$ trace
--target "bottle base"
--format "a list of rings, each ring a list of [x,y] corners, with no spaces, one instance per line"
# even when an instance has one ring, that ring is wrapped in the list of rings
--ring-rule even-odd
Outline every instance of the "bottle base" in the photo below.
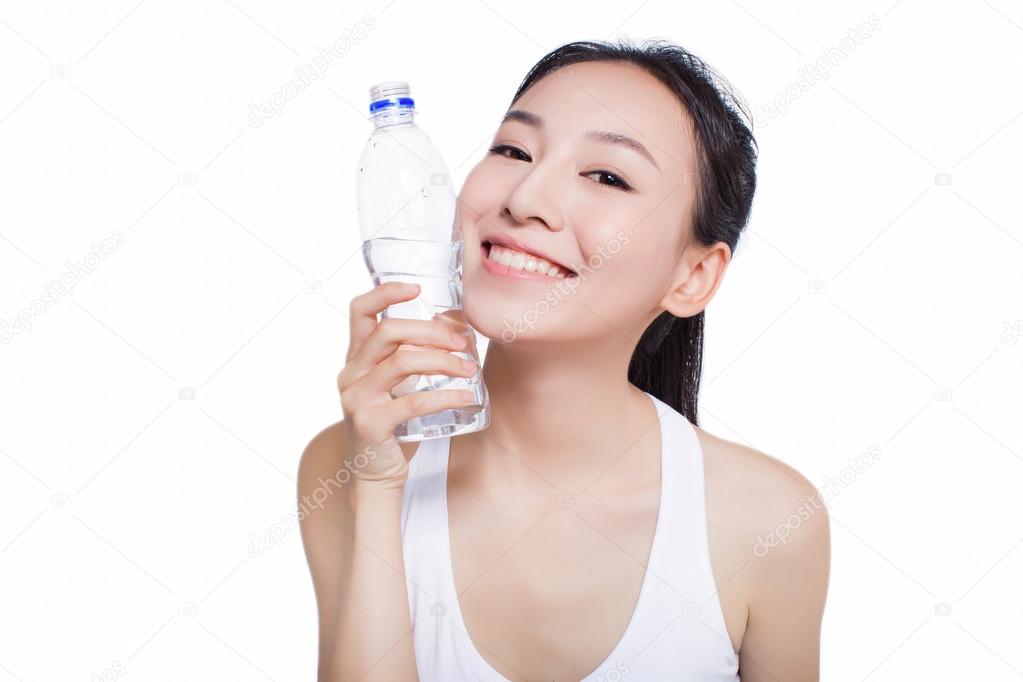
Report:
[[[490,425],[490,411],[488,407],[474,406],[468,406],[461,408],[444,410],[412,419],[399,425],[394,434],[396,442],[413,442],[466,434],[483,430]]]

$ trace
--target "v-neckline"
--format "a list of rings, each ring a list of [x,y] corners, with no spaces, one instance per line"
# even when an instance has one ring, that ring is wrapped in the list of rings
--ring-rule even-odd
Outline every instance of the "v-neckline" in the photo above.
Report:
[[[666,532],[670,487],[666,440],[668,433],[666,426],[666,415],[661,413],[671,409],[650,393],[643,391],[652,402],[658,422],[660,441],[660,494],[657,517],[649,555],[637,600],[622,635],[607,656],[593,669],[584,675],[580,682],[586,682],[613,662],[619,659],[632,638],[643,611],[648,607],[652,581],[654,577],[650,569],[661,556],[662,535]],[[447,498],[447,486],[451,436],[444,438],[441,459],[444,465],[443,488],[440,496],[443,513],[442,548],[443,568],[451,600],[450,606],[452,623],[465,637],[469,654],[479,668],[486,671],[488,682],[512,682],[495,669],[481,654],[469,634],[460,605],[454,575]]]

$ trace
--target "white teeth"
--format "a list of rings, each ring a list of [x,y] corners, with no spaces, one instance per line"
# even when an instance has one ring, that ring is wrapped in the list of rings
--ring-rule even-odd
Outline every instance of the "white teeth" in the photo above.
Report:
[[[552,278],[565,278],[567,273],[559,266],[542,259],[511,249],[495,245],[491,245],[488,259],[513,269],[542,274]]]

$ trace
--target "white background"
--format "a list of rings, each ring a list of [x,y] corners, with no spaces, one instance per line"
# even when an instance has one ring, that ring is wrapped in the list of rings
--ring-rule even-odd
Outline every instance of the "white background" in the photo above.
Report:
[[[0,312],[0,509],[0,680],[311,680],[315,677],[316,607],[295,521],[295,476],[299,454],[312,435],[341,416],[335,383],[347,344],[347,302],[371,286],[361,259],[353,196],[358,155],[371,127],[366,112],[369,85],[394,78],[411,81],[421,124],[447,157],[458,187],[481,155],[522,76],[544,52],[572,39],[664,37],[705,57],[759,110],[789,93],[785,111],[759,120],[759,185],[751,224],[710,309],[700,421],[705,429],[779,457],[831,494],[832,574],[823,634],[824,680],[1016,680],[1023,677],[1023,547],[1023,422],[1019,419],[1023,332],[1023,230],[1019,206],[1023,141],[1023,8],[1010,1],[790,3],[648,1],[587,3],[380,0],[365,3],[131,0],[104,3],[4,2],[0,9]],[[319,53],[369,17],[375,25],[316,80],[258,126],[249,125],[250,106],[269,100]],[[798,81],[829,50],[829,77]],[[841,42],[873,17],[877,28],[860,43]],[[64,278],[75,286],[47,303],[48,282]],[[878,457],[855,473],[848,462],[872,450]],[[88,255],[106,239],[115,248],[101,260]],[[276,540],[261,549],[252,540],[269,532]],[[30,329],[11,331],[18,317],[30,320]]]

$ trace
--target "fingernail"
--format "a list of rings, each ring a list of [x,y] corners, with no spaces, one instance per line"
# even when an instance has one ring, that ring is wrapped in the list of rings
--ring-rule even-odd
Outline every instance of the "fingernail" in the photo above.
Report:
[[[466,345],[467,339],[463,336],[455,332],[451,332],[452,340],[456,347],[461,348]]]
[[[462,363],[466,371],[472,371],[476,368],[476,363],[472,360],[467,359],[463,359]]]

